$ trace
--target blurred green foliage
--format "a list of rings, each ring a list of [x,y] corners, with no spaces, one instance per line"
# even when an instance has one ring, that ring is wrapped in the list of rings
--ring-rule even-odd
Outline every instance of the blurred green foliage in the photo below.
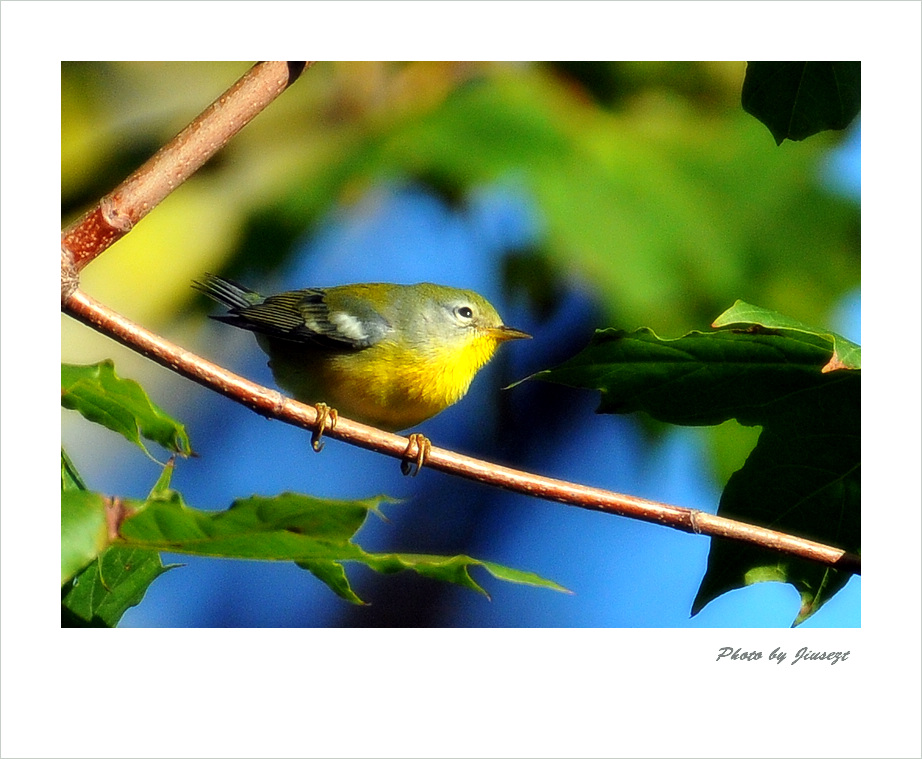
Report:
[[[811,323],[824,324],[840,295],[859,286],[859,206],[823,190],[818,177],[825,154],[842,136],[828,132],[802,143],[775,148],[764,127],[741,110],[744,63],[569,63],[545,64],[433,63],[318,63],[224,149],[222,153],[160,207],[158,224],[145,220],[121,245],[135,245],[160,264],[181,254],[181,270],[152,263],[144,268],[147,286],[139,297],[187,299],[185,273],[217,268],[231,275],[279,266],[298,239],[335,207],[352,204],[381,181],[419,181],[460,204],[472,189],[491,182],[511,185],[533,196],[546,230],[536,254],[558,282],[578,284],[594,293],[609,326],[628,328],[644,325],[670,336],[701,326],[739,297]],[[170,137],[248,68],[246,63],[84,63],[62,65],[62,212],[68,219],[107,190]],[[91,268],[105,290],[105,256]],[[198,225],[181,211],[184,203],[193,204]],[[515,276],[529,277],[525,266]]]

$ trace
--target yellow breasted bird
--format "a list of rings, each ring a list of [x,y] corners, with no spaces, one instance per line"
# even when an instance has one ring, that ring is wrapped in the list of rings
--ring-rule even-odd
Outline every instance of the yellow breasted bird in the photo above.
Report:
[[[255,332],[259,344],[270,358],[269,365],[277,383],[297,400],[314,405],[327,404],[346,417],[390,431],[402,430],[424,421],[462,399],[477,372],[490,360],[500,343],[532,336],[505,325],[493,306],[476,292],[428,283],[408,285],[373,283],[296,290],[265,297],[237,283],[208,273],[192,286],[227,307],[230,313],[212,318]]]

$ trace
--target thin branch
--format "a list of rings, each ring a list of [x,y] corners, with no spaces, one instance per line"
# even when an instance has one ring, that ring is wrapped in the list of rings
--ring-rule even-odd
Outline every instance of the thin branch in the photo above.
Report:
[[[532,474],[469,457],[433,446],[425,462],[427,467],[519,493],[597,511],[640,519],[688,532],[727,538],[812,560],[850,572],[860,574],[860,557],[842,550],[798,537],[695,510],[656,502]],[[317,410],[236,375],[174,344],[134,323],[78,290],[62,302],[62,310],[84,323],[174,371],[249,407],[262,415],[313,431],[318,418]],[[409,439],[340,417],[333,428],[328,427],[324,435],[400,459],[406,458]]]
[[[62,248],[73,258],[73,268],[78,272],[96,257],[126,234],[168,195],[193,174],[294,81],[305,67],[305,62],[276,62],[259,62],[216,100],[180,133],[80,219],[62,232]]]

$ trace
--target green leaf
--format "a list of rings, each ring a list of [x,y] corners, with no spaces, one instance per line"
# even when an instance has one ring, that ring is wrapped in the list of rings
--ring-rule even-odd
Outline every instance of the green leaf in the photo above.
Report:
[[[778,146],[786,139],[801,140],[827,129],[840,130],[846,128],[860,111],[861,81],[861,62],[749,62],[742,91],[743,109],[768,126]]]
[[[356,605],[364,605],[364,602],[352,589],[342,563],[334,561],[316,560],[314,561],[302,561],[296,562],[298,566],[309,571],[316,577],[323,582],[341,598]]]
[[[61,464],[62,468],[61,479],[61,490],[87,490],[86,486],[74,464],[62,446],[61,453]]]
[[[62,585],[73,577],[97,557],[108,545],[108,536],[104,498],[97,493],[74,489],[62,491],[61,502],[61,581]]]
[[[257,496],[236,500],[227,511],[204,511],[188,508],[174,490],[144,502],[130,502],[138,512],[122,523],[120,537],[130,545],[200,555],[273,560],[317,558],[340,558],[337,546],[346,545],[365,520],[369,512],[378,512],[378,504],[389,499],[382,497],[360,501],[344,501],[325,499],[294,493],[285,493],[273,498]]]
[[[447,556],[439,556],[419,554],[365,554],[365,563],[375,571],[388,573],[411,569],[422,575],[430,578],[454,583],[478,592],[489,598],[489,594],[470,576],[469,567],[481,567],[495,578],[519,584],[545,588],[567,593],[571,592],[555,582],[545,579],[534,573],[518,570],[494,563],[475,559],[465,555]]]
[[[758,444],[742,468],[732,475],[723,493],[718,511],[720,515],[802,536],[860,554],[860,382],[856,372],[842,373],[850,375],[826,386],[804,391],[795,401],[783,404],[765,420]],[[694,614],[723,592],[768,579],[789,582],[800,592],[802,605],[795,624],[809,617],[845,585],[851,574],[821,564],[722,539],[713,539],[706,573],[692,608]]]
[[[93,365],[82,366],[62,364],[62,406],[78,411],[87,419],[102,425],[120,434],[147,452],[140,436],[154,441],[176,454],[187,456],[191,454],[191,446],[183,425],[170,417],[151,401],[141,386],[135,381],[118,378],[111,361],[106,361]]]
[[[601,391],[600,413],[626,413],[644,411],[662,422],[686,425],[716,425],[733,418],[748,426],[763,424],[768,411],[794,394],[811,387],[823,387],[837,380],[836,375],[824,375],[820,370],[828,361],[831,351],[823,339],[807,334],[781,334],[741,332],[726,330],[709,333],[691,332],[678,339],[662,339],[645,327],[632,332],[610,329],[597,331],[586,349],[554,369],[536,373],[532,378]]]
[[[173,472],[174,472],[175,457],[171,457],[169,461],[164,465],[160,475],[149,493],[149,498],[152,498],[169,492],[170,486]]]
[[[158,552],[113,545],[74,578],[70,584],[62,588],[62,626],[96,626],[115,627],[127,609],[141,601],[151,583],[162,574],[177,565],[163,566]]]
[[[834,332],[818,330],[780,313],[749,304],[737,299],[734,305],[715,320],[712,325],[716,328],[741,324],[755,325],[777,330],[787,330],[806,333],[827,340],[831,345],[832,357],[822,370],[824,373],[838,369],[861,369],[861,347]]]
[[[87,626],[114,627],[126,609],[140,602],[149,584],[168,568],[163,566],[158,553],[109,545],[110,537],[106,514],[106,499],[101,495],[89,491],[63,447],[61,452],[62,470],[62,627]],[[168,465],[157,484],[162,488],[167,486],[172,466]]]
[[[533,378],[602,391],[599,413],[645,412],[663,422],[687,425],[716,425],[733,418],[745,426],[762,426],[758,442],[743,467],[732,475],[721,497],[718,514],[747,523],[765,526],[854,552],[860,551],[860,371],[848,369],[824,373],[834,347],[831,337],[763,311],[758,317],[778,330],[693,332],[675,340],[660,339],[649,329],[598,331],[586,349],[555,369],[536,374]],[[801,595],[802,607],[797,623],[816,611],[850,578],[848,573],[733,541],[713,539],[707,572],[694,604],[693,614],[720,593],[770,578],[792,583]],[[738,311],[749,314],[744,321],[756,318],[754,309],[743,304]]]
[[[454,583],[486,593],[469,575],[469,566],[480,566],[498,579],[559,590],[566,590],[557,584],[533,574],[464,556],[451,557],[396,553],[376,554],[365,551],[351,540],[370,512],[379,513],[379,504],[390,500],[382,497],[360,501],[337,501],[287,492],[274,498],[256,497],[235,501],[226,512],[207,512],[188,508],[175,492],[148,501],[130,503],[138,512],[121,523],[121,545],[142,549],[228,558],[293,561],[315,575],[341,597],[353,603],[362,603],[351,587],[341,563],[347,561],[359,562],[378,572],[388,573],[409,569],[431,578]]]

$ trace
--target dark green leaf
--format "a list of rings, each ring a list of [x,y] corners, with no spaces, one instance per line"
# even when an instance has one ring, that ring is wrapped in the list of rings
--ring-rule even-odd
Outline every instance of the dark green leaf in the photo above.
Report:
[[[815,540],[860,554],[860,378],[851,377],[803,392],[795,403],[785,404],[766,420],[757,445],[743,467],[731,476],[720,500],[719,515]],[[819,564],[716,537],[712,542],[707,571],[693,605],[694,614],[723,592],[769,579],[791,583],[801,595],[802,606],[795,625],[812,615],[847,582],[851,574]]]
[[[100,424],[120,434],[147,452],[140,436],[154,441],[176,454],[187,456],[191,454],[191,446],[183,425],[173,419],[152,402],[138,383],[117,377],[112,361],[105,361],[94,365],[82,366],[62,364],[62,387],[61,404],[66,408],[76,410],[89,420]]]
[[[733,474],[722,496],[718,512],[722,516],[800,536],[857,553],[860,548],[860,370],[825,371],[836,343],[833,337],[776,314],[738,302],[735,314],[728,312],[722,318],[760,325],[745,331],[692,332],[679,339],[663,340],[644,328],[631,333],[617,330],[598,331],[586,349],[555,369],[539,373],[535,378],[601,391],[600,413],[644,411],[662,422],[689,425],[715,425],[732,418],[745,425],[763,427],[756,447],[742,468]],[[798,623],[814,612],[848,581],[848,573],[727,540],[714,539],[707,572],[694,605],[694,613],[719,594],[754,582],[775,579],[792,583],[801,595],[802,607]]]
[[[533,378],[602,391],[599,413],[626,413],[644,411],[662,422],[686,425],[715,425],[732,418],[750,426],[764,423],[767,410],[809,387],[822,387],[837,380],[835,375],[824,375],[820,370],[828,361],[831,349],[822,338],[800,333],[780,334],[723,330],[710,333],[692,332],[678,339],[661,339],[648,329],[642,328],[632,332],[611,329],[597,331],[586,349],[556,368],[536,374]]]
[[[861,81],[860,62],[749,62],[742,91],[742,103],[744,110],[763,122],[769,128],[778,146],[786,139],[801,140],[826,129],[845,129],[860,111]]]

